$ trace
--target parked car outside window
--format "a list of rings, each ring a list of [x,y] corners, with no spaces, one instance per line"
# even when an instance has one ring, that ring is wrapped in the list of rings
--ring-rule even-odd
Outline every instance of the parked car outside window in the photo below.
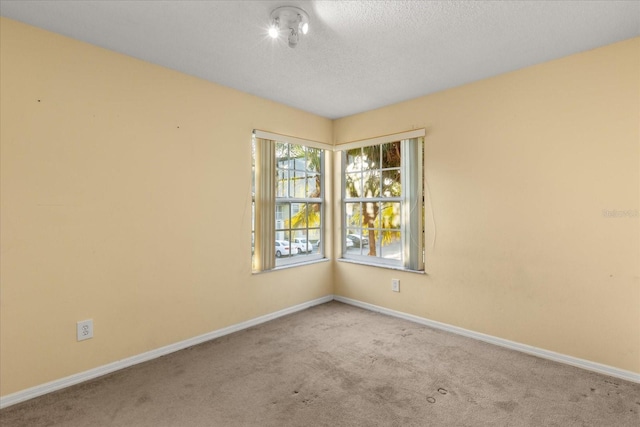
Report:
[[[352,241],[353,242],[353,246],[357,247],[368,246],[369,242],[368,237],[356,235],[357,234],[349,234],[345,236],[347,239]]]
[[[290,253],[290,245],[288,241],[279,240],[275,240],[275,254],[277,258],[279,258],[284,255],[289,255]]]
[[[294,239],[291,246],[293,250],[299,254],[303,252],[310,253],[313,251],[313,245],[304,238],[294,238]]]

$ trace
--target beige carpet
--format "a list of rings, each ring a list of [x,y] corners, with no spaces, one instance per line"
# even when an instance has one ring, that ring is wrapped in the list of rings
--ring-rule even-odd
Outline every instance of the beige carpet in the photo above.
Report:
[[[1,426],[356,426],[640,426],[640,385],[541,359],[336,302],[331,302],[79,385],[7,408],[0,412]]]

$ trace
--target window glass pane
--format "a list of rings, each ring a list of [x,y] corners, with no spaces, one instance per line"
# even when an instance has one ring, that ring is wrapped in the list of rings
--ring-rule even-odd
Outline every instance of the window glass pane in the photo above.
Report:
[[[278,169],[276,176],[276,197],[289,197],[289,171]]]
[[[361,241],[362,246],[368,246],[369,240],[369,230],[364,227],[349,227],[347,230],[347,234],[351,236],[353,240],[354,239]],[[356,241],[356,246],[360,243]]]
[[[293,163],[295,170],[303,172],[306,170],[306,165],[305,154],[303,153],[296,153],[296,156],[300,154],[300,157],[296,157],[293,159]]]
[[[292,215],[290,224],[291,228],[307,228],[307,203],[294,203],[291,205],[292,209]]]
[[[362,208],[361,203],[345,203],[345,227],[360,227],[364,225],[362,212]]]
[[[306,192],[305,183],[305,179],[306,175],[305,172],[301,172],[295,171],[292,181],[292,196],[295,197],[304,198]]]
[[[276,166],[279,168],[289,168],[288,162],[289,152],[289,144],[277,142],[276,145],[275,156],[276,154]]]
[[[301,238],[306,240],[308,237],[307,229],[300,229],[302,230],[297,230],[293,231],[293,238],[294,242],[299,242]]]
[[[379,253],[380,257],[385,259],[402,261],[402,241],[400,237],[400,231],[390,233],[388,232],[382,234],[389,234],[388,238],[383,237]]]
[[[306,170],[310,172],[317,172],[317,173],[321,172],[321,156],[322,150],[314,148],[307,147],[307,159]]]
[[[362,209],[362,216],[363,218],[362,225],[371,228],[375,228],[379,227],[377,220],[379,209],[379,202],[364,202]]]
[[[381,146],[382,152],[382,168],[400,168],[401,164],[401,145],[400,141],[384,144]]]
[[[362,152],[362,170],[380,169],[380,147],[378,144],[377,146],[363,147]]]
[[[346,158],[345,170],[348,172],[353,172],[362,170],[362,148],[357,148],[353,149],[347,151]]]
[[[319,228],[313,228],[315,229],[310,229],[308,230],[309,242],[313,245],[315,250],[314,253],[319,253],[320,246],[321,242],[321,229]]]
[[[368,239],[367,251],[362,254],[373,257],[377,257],[380,252],[380,234],[379,230],[372,229],[368,229],[365,235]]]
[[[295,255],[302,256],[307,256],[313,252],[314,248],[312,244],[308,240],[308,236],[306,230],[298,230],[293,233],[291,243],[292,251]]]
[[[281,265],[278,263],[278,259],[291,257],[291,248],[289,239],[290,233],[287,231],[276,231],[275,250],[275,254],[277,259],[276,262],[276,266]]]
[[[361,228],[348,228],[346,235],[346,247],[347,253],[352,253],[360,255],[367,255],[369,251],[368,245],[369,247],[368,231],[364,230]]]
[[[281,230],[285,230],[289,228],[288,224],[290,220],[290,205],[287,203],[277,203],[276,207],[275,222],[275,231]],[[276,239],[284,239],[283,234],[276,233]]]
[[[398,197],[402,196],[402,191],[400,175],[400,169],[394,169],[392,170],[388,170],[382,171],[382,197]]]
[[[381,173],[377,170],[363,172],[363,192],[361,197],[370,198],[379,197],[381,188],[380,179]]]
[[[382,208],[380,218],[381,224],[381,228],[388,229],[399,230],[400,228],[401,215],[400,212],[400,202],[387,202],[382,204]]]
[[[295,173],[292,169],[290,172],[289,170],[288,190],[287,196],[290,197],[295,197]]]
[[[307,209],[307,223],[309,228],[321,228],[321,203],[309,203]]]
[[[345,198],[352,198],[361,197],[362,193],[362,177],[361,173],[347,173],[345,179],[345,186],[346,184],[345,192]]]
[[[321,189],[320,185],[321,183],[320,174],[310,173],[306,175],[306,192],[305,196],[311,198],[316,198],[320,197],[321,193]]]

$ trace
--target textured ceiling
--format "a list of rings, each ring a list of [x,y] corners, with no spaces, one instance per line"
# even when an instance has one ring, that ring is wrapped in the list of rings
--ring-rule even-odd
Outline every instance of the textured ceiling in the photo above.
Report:
[[[0,0],[1,15],[262,97],[330,118],[337,118],[376,108],[640,35],[640,1],[260,1],[80,1],[20,1]],[[302,7],[310,15],[310,30],[295,49],[288,48],[285,40],[272,40],[267,35],[270,12],[282,4]]]

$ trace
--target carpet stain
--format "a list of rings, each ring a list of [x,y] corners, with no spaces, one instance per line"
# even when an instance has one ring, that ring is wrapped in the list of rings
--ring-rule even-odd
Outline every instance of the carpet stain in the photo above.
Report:
[[[496,402],[494,405],[498,408],[506,412],[510,413],[514,411],[518,405],[518,403],[514,401],[499,401],[501,402]]]
[[[341,378],[340,379],[340,385],[342,389],[348,391],[353,390],[358,388],[363,381],[364,380],[360,377],[356,375],[346,375]]]
[[[319,396],[317,394],[313,394],[313,395],[307,398],[302,399],[301,403],[302,402],[305,405],[309,405],[313,403]]]
[[[374,391],[376,395],[384,401],[390,400],[394,398],[396,394],[396,390],[391,386],[387,385],[385,385],[381,386],[375,387]]]
[[[412,332],[408,332],[407,330],[403,328],[401,331],[400,336],[404,338],[410,336],[414,334]]]
[[[150,402],[151,400],[150,396],[146,394],[143,395],[137,399],[136,404],[136,406],[139,406],[146,403]]]

